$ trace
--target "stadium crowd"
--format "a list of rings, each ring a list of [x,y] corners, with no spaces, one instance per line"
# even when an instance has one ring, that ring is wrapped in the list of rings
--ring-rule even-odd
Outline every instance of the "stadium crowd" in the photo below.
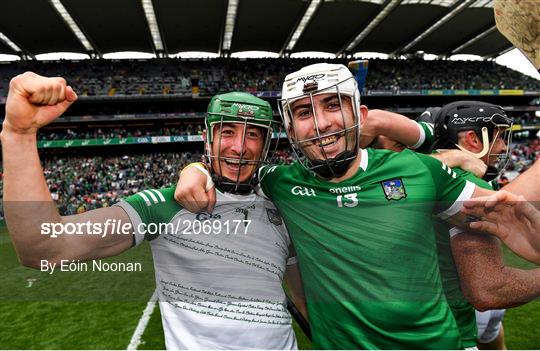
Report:
[[[538,137],[535,139],[520,143],[513,143],[510,149],[510,158],[508,164],[498,180],[499,185],[503,186],[520,174],[524,172],[538,159],[540,159],[540,138]]]
[[[521,143],[512,145],[510,156],[510,161],[507,170],[523,171],[535,162],[540,156],[540,138],[537,138],[530,142]]]
[[[54,199],[63,215],[74,214],[101,207],[111,206],[122,198],[136,193],[144,189],[159,188],[175,184],[179,170],[189,163],[201,160],[203,154],[190,152],[172,153],[155,152],[157,153],[108,157],[103,156],[85,157],[78,156],[72,157],[50,155],[45,157],[42,163],[49,188]],[[518,174],[524,172],[536,159],[540,158],[540,137],[533,140],[517,144],[513,144],[509,163],[505,171],[498,180],[500,185],[504,185]],[[294,161],[294,156],[288,148],[280,148],[273,153],[270,162],[275,163],[287,164]],[[0,182],[0,193],[3,191],[2,182]],[[0,209],[0,219],[4,215]]]
[[[159,188],[174,184],[177,180],[178,171],[187,164],[201,159],[202,155],[196,153],[184,152],[182,153],[157,153],[108,157],[103,156],[87,157],[72,157],[68,158],[56,156],[48,157],[43,161],[44,172],[53,198],[58,204],[60,211],[62,215],[80,213],[91,209],[110,206],[120,199],[136,193],[144,189]]]
[[[172,127],[137,127],[133,128],[117,127],[82,128],[53,129],[43,129],[38,132],[38,140],[62,140],[85,139],[96,139],[119,138],[134,137],[157,136],[195,135],[201,135],[203,130],[203,124],[188,124]]]
[[[10,78],[25,71],[30,70],[42,75],[65,77],[80,95],[89,96],[163,94],[208,95],[235,90],[254,92],[280,91],[282,81],[286,73],[321,59],[301,59],[279,58],[255,59],[222,58],[190,60],[175,58],[165,59],[133,60],[102,60],[58,61],[54,62],[25,60],[0,65],[0,96],[6,96]],[[491,61],[467,61],[425,60],[417,58],[403,59],[371,59],[369,65],[369,78],[366,84],[366,89],[391,91],[429,89],[517,89],[540,90],[540,81],[536,80]],[[328,62],[346,63],[346,59],[329,59]]]
[[[145,189],[160,188],[175,184],[180,170],[188,164],[202,159],[202,154],[189,152],[173,153],[156,152],[147,154],[116,156],[112,157],[102,156],[87,157],[77,156],[73,157],[45,155],[42,164],[44,172],[52,197],[57,202],[61,215],[67,215],[74,214],[97,208],[111,206],[122,198],[129,196]],[[289,151],[285,149],[276,151],[272,160],[277,163],[291,163],[293,159]],[[3,183],[0,181],[0,193],[3,193]],[[3,212],[0,208],[0,218],[3,218]]]

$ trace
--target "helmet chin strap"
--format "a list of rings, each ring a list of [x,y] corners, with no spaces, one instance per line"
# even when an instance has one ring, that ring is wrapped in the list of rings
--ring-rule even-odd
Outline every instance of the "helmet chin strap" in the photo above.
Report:
[[[488,153],[490,147],[489,142],[489,138],[488,131],[487,127],[482,127],[482,138],[483,146],[482,150],[478,153],[476,153],[472,152],[457,144],[455,144],[457,148],[464,152],[469,154],[477,158],[480,158],[484,156]]]
[[[500,172],[495,166],[488,165],[487,169],[483,177],[481,178],[487,182],[489,182],[497,178]]]
[[[478,153],[474,153],[464,148],[459,145],[455,144],[460,150],[469,154],[477,158],[481,158],[489,152],[489,139],[487,127],[483,127],[482,130],[483,147],[482,151]],[[500,171],[494,166],[488,164],[487,169],[482,179],[488,182],[494,180],[499,175]]]
[[[252,177],[248,182],[238,183],[230,179],[225,177],[219,176],[213,172],[212,179],[214,183],[219,190],[223,192],[228,192],[228,193],[245,195],[251,193],[256,185],[259,183],[257,177]]]
[[[358,148],[357,151],[344,151],[336,156],[335,158],[324,160],[314,160],[310,162],[314,165],[312,170],[318,175],[323,178],[328,178],[339,177],[346,173],[350,165],[354,160],[357,156],[358,152]]]

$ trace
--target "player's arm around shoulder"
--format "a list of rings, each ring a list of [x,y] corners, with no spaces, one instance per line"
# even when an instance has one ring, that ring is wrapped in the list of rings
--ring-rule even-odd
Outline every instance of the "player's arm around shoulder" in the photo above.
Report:
[[[360,143],[361,147],[365,147],[370,144],[373,139],[380,135],[386,136],[391,139],[395,140],[408,147],[416,148],[422,145],[425,140],[425,133],[423,128],[416,122],[403,115],[383,110],[375,109],[369,111],[367,119],[362,126],[361,133],[361,139]]]
[[[487,165],[481,160],[463,151],[456,149],[450,149],[446,150],[439,150],[439,152],[433,153],[430,155],[453,169],[457,167],[464,170],[472,173],[477,177],[483,177],[487,170]]]
[[[203,211],[212,212],[215,206],[216,200],[216,190],[207,166],[200,162],[194,162],[183,168],[179,175],[174,194],[174,199],[187,210],[193,213],[197,213]]]

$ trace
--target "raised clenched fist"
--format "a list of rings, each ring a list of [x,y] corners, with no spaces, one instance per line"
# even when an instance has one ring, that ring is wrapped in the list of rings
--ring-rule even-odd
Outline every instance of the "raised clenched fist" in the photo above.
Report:
[[[77,99],[77,95],[70,86],[67,86],[65,79],[58,77],[51,78],[38,75],[32,72],[27,72],[13,78],[10,82],[8,95],[6,103],[6,114],[3,126],[4,131],[15,132],[21,134],[37,133],[38,129],[48,124],[63,114],[70,105]]]

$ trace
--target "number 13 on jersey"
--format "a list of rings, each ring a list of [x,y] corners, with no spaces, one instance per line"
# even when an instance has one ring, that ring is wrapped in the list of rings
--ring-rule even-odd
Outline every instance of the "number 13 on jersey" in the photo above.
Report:
[[[351,194],[339,195],[336,197],[338,207],[356,207],[358,204],[357,193],[349,193]]]

